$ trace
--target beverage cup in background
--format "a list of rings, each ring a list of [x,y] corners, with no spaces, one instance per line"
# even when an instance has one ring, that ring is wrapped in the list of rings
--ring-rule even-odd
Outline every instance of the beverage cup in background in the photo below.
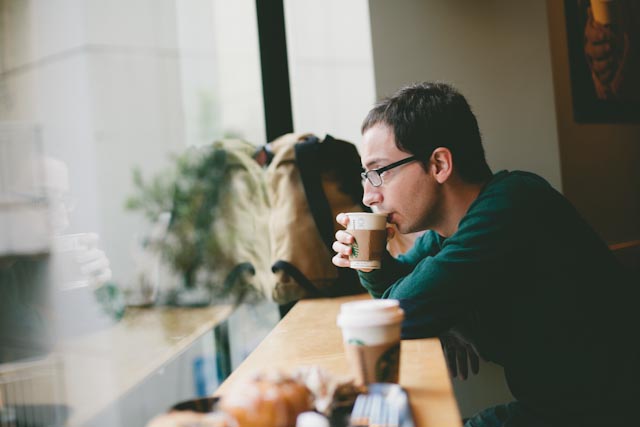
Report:
[[[386,230],[386,214],[370,213],[356,212],[358,213],[347,213],[349,220],[346,231],[353,236],[355,240],[352,246],[352,253],[349,258],[351,268],[360,268],[377,269],[381,268],[382,255],[386,244],[387,231]]]
[[[341,328],[347,361],[357,384],[362,385],[381,382],[398,383],[399,377],[401,326],[404,317],[404,313],[397,300],[386,299],[357,301],[342,304],[337,320],[337,325]]]
[[[591,0],[591,9],[593,17],[595,21],[602,25],[610,25],[616,22],[616,0]]]
[[[78,233],[54,236],[52,243],[53,254],[52,258],[54,267],[56,281],[59,285],[60,289],[65,290],[83,287],[90,285],[90,276],[82,267],[82,263],[78,260],[81,256],[94,247],[97,242],[97,235],[90,233]]]

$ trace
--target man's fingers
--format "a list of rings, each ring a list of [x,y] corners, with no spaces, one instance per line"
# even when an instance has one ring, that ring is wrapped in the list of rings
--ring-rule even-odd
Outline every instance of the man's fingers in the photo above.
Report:
[[[457,375],[456,352],[454,347],[451,343],[448,338],[443,336],[440,339],[443,351],[449,370],[451,377],[455,378]]]
[[[346,258],[340,254],[336,254],[332,259],[332,263],[338,267],[350,267],[350,261]]]
[[[337,253],[340,255],[342,255],[346,256],[350,255],[352,251],[352,247],[348,245],[343,244],[338,241],[334,241],[332,245],[332,249]]]
[[[588,11],[589,17],[586,27],[585,25],[585,37],[588,41],[593,43],[610,40],[612,38],[612,34],[611,30],[596,22],[593,18],[591,14],[590,7]]]
[[[80,233],[77,238],[77,242],[81,245],[86,247],[90,249],[93,248],[97,247],[97,245],[100,239],[99,235],[96,233],[90,232],[88,233]]]
[[[353,249],[352,248],[351,243],[353,243],[353,238],[354,237],[343,231],[338,231],[336,234],[336,238],[337,240],[333,242],[332,247],[336,254],[332,259],[333,264],[339,267],[344,267],[351,268],[349,257],[351,254]],[[373,269],[361,268],[357,269],[364,272],[369,272]],[[347,241],[347,244],[342,243],[342,241]]]
[[[336,217],[336,222],[337,222],[346,228],[348,224],[349,220],[349,217],[344,213],[339,213]]]
[[[479,370],[479,357],[477,353],[472,349],[468,349],[468,354],[469,360],[471,367],[471,371],[474,375],[478,374]]]
[[[456,349],[456,357],[461,379],[465,381],[468,377],[468,370],[467,353],[466,349],[462,346],[458,346]]]
[[[602,27],[594,26],[587,26],[585,29],[585,38],[588,43],[601,43],[610,41],[610,36],[607,32],[603,31]]]
[[[593,70],[596,74],[601,82],[606,83],[612,80],[614,73],[614,66],[613,61],[593,61],[592,66]]]
[[[594,44],[588,43],[585,47],[585,51],[589,56],[595,60],[600,60],[609,58],[612,54],[612,47],[610,43],[604,43]]]
[[[109,268],[106,269],[100,272],[100,274],[95,277],[95,280],[102,284],[108,281],[112,278],[112,270]]]
[[[335,233],[335,237],[337,241],[346,245],[348,245],[352,244],[354,240],[353,236],[345,231],[341,230],[340,230]]]
[[[447,359],[450,372],[452,378],[456,378],[458,374],[458,372],[456,360],[456,353],[454,349],[450,348],[446,351],[446,352]]]
[[[87,263],[80,266],[80,268],[83,274],[91,275],[92,274],[97,274],[101,271],[109,268],[110,264],[107,258],[101,258]]]
[[[387,236],[387,240],[389,240],[393,239],[396,233],[396,229],[395,226],[388,226],[387,228],[386,226]]]
[[[93,248],[95,249],[90,249],[79,252],[76,256],[76,261],[80,263],[86,263],[97,260],[105,259],[106,255],[103,250]]]

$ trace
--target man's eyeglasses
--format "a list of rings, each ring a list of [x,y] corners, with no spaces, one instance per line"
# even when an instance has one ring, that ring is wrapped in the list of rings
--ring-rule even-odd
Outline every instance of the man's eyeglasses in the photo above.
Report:
[[[368,180],[372,186],[377,187],[381,186],[383,182],[382,179],[382,174],[387,171],[402,165],[418,160],[417,156],[411,156],[383,167],[360,173],[363,180]]]

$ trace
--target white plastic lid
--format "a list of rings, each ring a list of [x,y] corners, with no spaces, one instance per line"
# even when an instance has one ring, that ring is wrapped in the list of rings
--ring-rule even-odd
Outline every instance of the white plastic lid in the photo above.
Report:
[[[399,306],[399,301],[392,299],[379,299],[375,300],[368,300],[351,302],[342,304],[337,319],[338,326],[351,328],[387,325],[402,323],[404,316],[404,312]]]
[[[360,229],[373,230],[382,230],[386,229],[387,214],[378,213],[358,212],[350,213],[345,214],[349,217],[349,222],[346,229],[356,230]]]
[[[304,412],[298,415],[296,422],[296,427],[329,427],[329,420],[321,414],[314,412]]]
[[[387,215],[386,213],[374,212],[350,212],[346,214],[349,216],[355,216],[353,217],[362,216],[364,217],[369,216],[384,217],[386,220]]]

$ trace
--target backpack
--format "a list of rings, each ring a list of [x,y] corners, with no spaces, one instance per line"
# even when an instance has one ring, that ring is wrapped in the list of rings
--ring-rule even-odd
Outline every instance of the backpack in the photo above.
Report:
[[[231,299],[235,302],[262,297],[271,293],[273,280],[270,268],[269,203],[265,183],[265,170],[252,158],[256,146],[243,140],[224,139],[206,146],[190,148],[177,157],[175,176],[165,172],[167,184],[161,184],[157,177],[151,184],[139,184],[143,191],[132,208],[143,209],[158,194],[170,194],[170,200],[160,200],[162,215],[153,210],[146,216],[158,219],[136,258],[140,284],[161,282],[166,285],[160,289],[160,300],[169,304],[184,305],[207,305],[215,301]],[[170,191],[159,191],[163,186],[169,186]]]
[[[185,191],[179,191],[183,186],[180,179],[176,180],[172,204],[171,220],[157,239],[166,251],[176,249],[190,263],[193,259],[193,251],[199,248],[200,260],[191,274],[208,288],[210,299],[198,300],[198,304],[205,304],[230,295],[238,302],[249,297],[263,295],[282,305],[305,298],[338,296],[364,292],[355,270],[335,267],[331,261],[334,253],[331,247],[336,230],[343,228],[334,221],[339,212],[365,211],[361,202],[363,191],[360,179],[360,158],[354,145],[328,136],[323,140],[311,135],[288,134],[277,139],[256,153],[255,146],[245,141],[226,139],[195,150],[181,162],[186,173],[198,177]],[[183,229],[199,223],[204,224],[209,235],[194,245],[188,238],[194,233]],[[176,288],[167,299],[181,305],[190,298],[190,293]],[[258,154],[268,154],[269,160],[266,170],[256,159]],[[181,206],[190,208],[185,214]]]
[[[359,155],[355,146],[348,142],[335,139],[328,134],[323,141],[313,135],[286,134],[266,146],[272,157],[266,172],[266,182],[270,203],[269,231],[271,242],[272,271],[275,276],[271,298],[282,305],[305,298],[341,296],[365,292],[355,270],[335,267],[331,262],[334,252],[331,247],[337,230],[342,228],[334,219],[339,212],[355,212],[368,210],[362,203],[363,189],[360,178],[361,167]]]
[[[256,291],[260,294],[269,296],[273,281],[270,270],[270,239],[269,220],[270,204],[265,185],[265,170],[254,160],[255,146],[247,141],[232,139],[224,139],[213,143],[215,149],[226,152],[226,162],[224,181],[221,191],[217,217],[212,226],[211,232],[224,237],[225,244],[219,246],[219,258],[211,261],[221,270],[222,287],[225,292],[240,286]],[[242,293],[240,297],[249,295]]]

